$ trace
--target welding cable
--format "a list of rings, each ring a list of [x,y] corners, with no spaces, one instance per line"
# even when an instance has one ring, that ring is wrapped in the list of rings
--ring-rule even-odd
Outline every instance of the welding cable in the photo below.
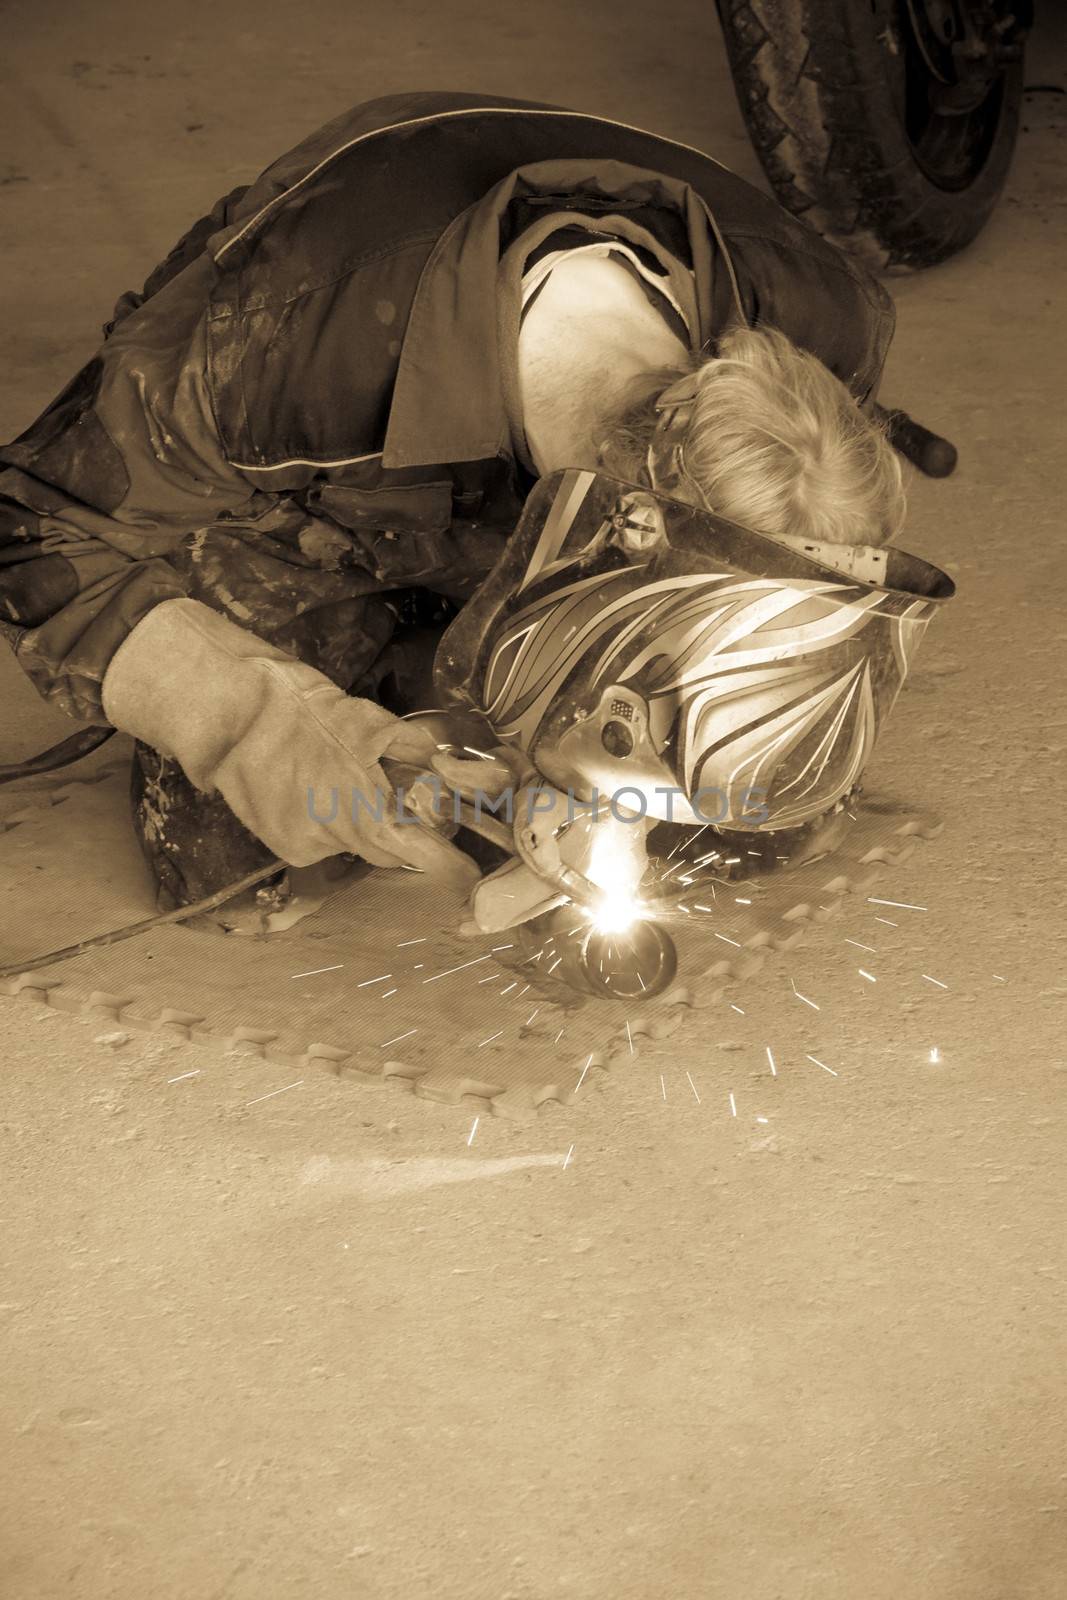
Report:
[[[116,730],[111,727],[94,726],[77,732],[58,744],[21,762],[7,765],[0,764],[0,785],[48,772],[70,765],[88,755],[112,737]]]
[[[71,959],[89,950],[115,944],[162,925],[178,923],[198,914],[210,911],[285,868],[285,863],[275,860],[194,903],[137,922],[31,959],[19,961],[0,967],[0,979],[16,976]]]

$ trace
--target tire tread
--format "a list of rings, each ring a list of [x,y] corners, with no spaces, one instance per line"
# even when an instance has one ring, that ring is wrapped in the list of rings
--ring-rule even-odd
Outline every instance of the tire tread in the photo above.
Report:
[[[756,152],[779,201],[830,240],[881,272],[909,271],[944,259],[971,241],[984,225],[1003,187],[1014,142],[1022,80],[1022,66],[1012,72],[999,132],[982,176],[962,195],[940,190],[922,173],[890,111],[874,12],[849,0],[719,0],[720,16],[739,103]],[[849,34],[865,27],[870,36],[859,42]]]

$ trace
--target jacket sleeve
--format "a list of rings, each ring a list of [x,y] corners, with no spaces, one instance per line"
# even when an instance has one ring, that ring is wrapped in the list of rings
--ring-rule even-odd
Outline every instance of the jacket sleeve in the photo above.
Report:
[[[14,646],[17,659],[44,697],[80,721],[106,722],[100,699],[101,682],[110,659],[139,620],[160,601],[186,595],[186,584],[168,559],[190,532],[247,508],[254,496],[247,480],[224,459],[213,419],[205,370],[206,322],[213,264],[202,254],[123,321],[92,360],[24,435],[0,451],[0,627]]]

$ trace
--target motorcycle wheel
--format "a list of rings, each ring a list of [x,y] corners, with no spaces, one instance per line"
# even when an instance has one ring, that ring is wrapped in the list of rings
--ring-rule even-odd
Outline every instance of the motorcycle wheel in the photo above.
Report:
[[[739,106],[761,163],[780,202],[833,242],[882,272],[905,272],[940,262],[970,243],[988,220],[1004,185],[1017,135],[1023,88],[1023,42],[1032,7],[1023,0],[1012,6],[992,0],[717,0]]]

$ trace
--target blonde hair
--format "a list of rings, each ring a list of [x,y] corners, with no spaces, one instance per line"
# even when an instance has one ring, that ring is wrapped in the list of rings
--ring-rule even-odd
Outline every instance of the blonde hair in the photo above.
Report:
[[[597,460],[606,471],[632,478],[645,459],[661,415],[655,405],[665,390],[689,372],[695,379],[692,411],[681,443],[686,474],[697,484],[710,508],[721,516],[770,535],[845,544],[885,544],[898,532],[904,520],[905,500],[901,465],[882,428],[863,412],[845,385],[820,361],[773,328],[738,329],[723,336],[716,356],[693,355],[687,365],[640,374],[628,389],[622,406],[602,424]]]

